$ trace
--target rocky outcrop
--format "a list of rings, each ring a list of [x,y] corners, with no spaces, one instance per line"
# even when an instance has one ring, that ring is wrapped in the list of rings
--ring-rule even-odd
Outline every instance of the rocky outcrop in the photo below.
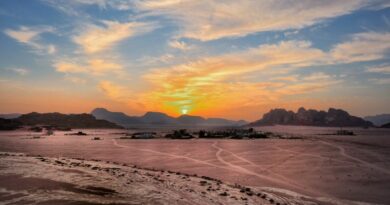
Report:
[[[331,108],[327,111],[319,111],[312,109],[307,110],[304,108],[299,108],[295,114],[293,111],[288,111],[284,109],[274,109],[267,113],[263,115],[263,118],[259,120],[249,124],[249,126],[276,125],[274,124],[287,125],[295,125],[318,126],[346,127],[352,126],[350,127],[360,126],[365,127],[374,125],[372,123],[361,118],[349,115],[349,113],[343,110]]]

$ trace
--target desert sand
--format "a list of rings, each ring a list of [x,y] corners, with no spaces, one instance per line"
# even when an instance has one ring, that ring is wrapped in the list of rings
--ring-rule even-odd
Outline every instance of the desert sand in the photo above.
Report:
[[[37,194],[26,191],[24,197],[18,191],[13,199],[9,194],[5,176],[36,177],[57,182],[64,182],[72,184],[73,188],[85,190],[77,194],[80,198],[71,197],[64,195],[63,200],[74,199],[82,201],[88,196],[96,196],[83,193],[92,191],[84,187],[99,187],[111,190],[118,196],[122,194],[132,196],[121,202],[122,198],[102,196],[96,198],[108,198],[104,203],[148,203],[155,204],[159,202],[169,204],[236,204],[262,204],[271,203],[270,198],[276,204],[388,204],[390,189],[390,137],[388,129],[355,129],[356,136],[342,136],[322,135],[333,131],[329,128],[281,127],[278,126],[260,129],[278,130],[284,135],[293,137],[291,139],[221,140],[215,139],[173,140],[163,139],[141,140],[121,140],[114,130],[84,130],[89,136],[67,136],[58,131],[55,135],[34,139],[33,134],[20,132],[3,132],[0,137],[0,151],[14,153],[26,153],[19,157],[1,157],[1,181],[2,191],[13,200],[27,200]],[[126,174],[125,179],[104,170],[110,166],[119,168],[118,174]],[[242,187],[248,187],[252,193],[240,192]],[[162,192],[158,194],[149,192],[143,188]],[[95,136],[100,136],[102,140],[90,140]],[[136,182],[140,179],[139,183],[125,184],[130,180]],[[80,180],[69,180],[76,175]],[[140,174],[134,175],[133,170],[137,170]],[[45,160],[39,159],[37,155],[43,156]],[[72,162],[80,163],[76,167]],[[92,165],[85,167],[82,163]],[[200,176],[212,177],[205,179]],[[261,198],[265,193],[266,199]],[[55,163],[56,159],[62,163]]]

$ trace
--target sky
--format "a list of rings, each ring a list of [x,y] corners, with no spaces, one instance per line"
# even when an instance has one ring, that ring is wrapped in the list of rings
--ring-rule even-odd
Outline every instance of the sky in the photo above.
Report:
[[[120,111],[132,115],[141,115],[148,111],[159,111],[174,116],[183,114],[251,120],[259,119],[263,114],[273,108],[296,110],[300,107],[325,110],[330,107],[341,108],[356,116],[363,116],[390,112],[390,2],[386,0],[287,0],[283,1],[265,0],[224,0],[77,0],[1,0],[0,5],[0,113],[54,112],[73,113],[89,112],[96,107],[103,107],[113,111]]]

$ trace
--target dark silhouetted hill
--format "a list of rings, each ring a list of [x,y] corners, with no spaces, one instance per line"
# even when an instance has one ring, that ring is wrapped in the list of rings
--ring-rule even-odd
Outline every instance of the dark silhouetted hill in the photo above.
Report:
[[[390,121],[389,123],[384,124],[380,127],[383,128],[390,128]]]
[[[20,128],[22,125],[22,123],[17,120],[13,119],[8,119],[0,118],[0,130],[14,130]]]
[[[331,108],[327,111],[319,111],[312,109],[307,110],[304,108],[299,108],[295,114],[293,111],[288,111],[284,109],[273,109],[269,112],[263,115],[263,118],[247,125],[252,126],[256,126],[273,125],[277,124],[282,125],[294,125],[317,126],[347,127],[351,126],[352,127],[360,126],[364,127],[369,126],[374,126],[371,122],[365,120],[359,117],[352,116],[347,112],[343,110]]]
[[[141,117],[140,118],[143,123],[150,124],[157,124],[157,125],[161,124],[163,125],[172,124],[176,123],[176,119],[173,117],[167,115],[167,114],[159,112],[147,112],[146,114]]]
[[[190,124],[188,125],[195,124],[199,124],[206,123],[206,119],[202,117],[198,116],[184,115],[182,115],[177,118],[177,121],[182,124]]]
[[[14,119],[20,116],[22,114],[16,113],[12,113],[8,114],[0,114],[0,118],[7,119]]]
[[[104,120],[100,120],[89,114],[72,114],[50,113],[40,113],[32,112],[34,113],[24,114],[15,119],[20,122],[24,125],[33,125],[31,126],[40,125],[47,125],[60,127],[79,128],[123,128],[111,122]]]
[[[139,124],[143,123],[141,119],[139,117],[135,116],[129,116],[121,112],[111,112],[104,108],[95,108],[91,113],[92,115],[98,119],[102,119],[107,120],[114,123],[121,125],[132,124]]]
[[[160,112],[148,112],[141,116],[129,116],[121,112],[111,112],[104,108],[96,108],[90,113],[98,119],[102,119],[121,125],[125,127],[138,126],[200,126],[238,126],[243,125],[248,123],[245,121],[236,121],[219,118],[210,118],[206,119],[199,116],[183,115],[176,118]]]
[[[370,116],[364,117],[364,119],[373,123],[373,124],[377,126],[381,126],[385,124],[390,123],[390,114],[378,114],[380,115]]]

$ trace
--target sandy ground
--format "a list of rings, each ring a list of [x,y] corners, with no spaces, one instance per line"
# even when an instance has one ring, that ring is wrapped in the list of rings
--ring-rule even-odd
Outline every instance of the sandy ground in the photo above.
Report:
[[[227,184],[213,178],[198,176],[191,176],[183,173],[158,170],[149,170],[127,165],[97,160],[91,161],[81,159],[59,158],[53,158],[11,153],[0,153],[0,200],[2,204],[106,204],[235,204],[316,204],[316,200],[311,199],[301,196],[278,195],[272,192],[251,187],[245,187],[234,184]]]
[[[362,204],[367,203],[390,204],[390,148],[390,131],[381,129],[355,130],[356,136],[334,136],[322,135],[330,132],[328,128],[273,127],[264,129],[277,130],[299,136],[303,139],[218,140],[168,140],[164,139],[144,140],[120,140],[118,135],[112,134],[119,131],[108,130],[104,131],[86,130],[89,136],[65,136],[61,133],[39,139],[32,139],[31,133],[17,133],[13,132],[0,134],[0,151],[9,152],[20,152],[48,157],[61,158],[81,158],[130,164],[150,169],[169,170],[190,175],[207,176],[221,180],[227,184],[240,184],[262,193],[267,193],[280,203],[294,203],[295,197],[315,202],[321,204]],[[90,140],[94,136],[100,136],[104,140],[96,141]],[[216,204],[212,200],[202,204]],[[234,203],[229,201],[221,204],[227,204]],[[17,168],[10,171],[17,172]]]

